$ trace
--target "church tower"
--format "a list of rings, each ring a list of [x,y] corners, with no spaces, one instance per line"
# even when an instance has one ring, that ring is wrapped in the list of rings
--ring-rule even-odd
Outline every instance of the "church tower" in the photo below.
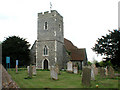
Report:
[[[37,36],[36,49],[36,64],[37,68],[44,69],[50,69],[50,66],[55,66],[53,65],[58,64],[61,69],[63,66],[63,47],[64,43],[63,22],[63,17],[55,10],[51,10],[51,12],[47,12],[49,11],[42,13],[38,13],[38,22],[37,20],[38,25],[37,30],[38,28],[37,32]]]

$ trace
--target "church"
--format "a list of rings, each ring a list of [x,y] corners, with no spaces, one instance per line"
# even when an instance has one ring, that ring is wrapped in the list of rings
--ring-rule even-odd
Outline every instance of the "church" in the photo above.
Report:
[[[77,48],[77,47],[73,45],[73,43],[65,38],[64,37],[64,26],[63,17],[55,10],[50,10],[52,11],[47,11],[43,13],[38,13],[37,24],[37,40],[36,40],[31,48],[30,53],[30,59],[31,59],[30,63],[36,65],[36,68],[41,69],[50,69],[51,66],[56,66],[54,65],[58,64],[60,69],[62,69],[66,68],[67,62],[70,61],[74,63],[75,64],[77,63],[82,70],[82,66],[87,65],[87,58],[86,49],[84,48]]]

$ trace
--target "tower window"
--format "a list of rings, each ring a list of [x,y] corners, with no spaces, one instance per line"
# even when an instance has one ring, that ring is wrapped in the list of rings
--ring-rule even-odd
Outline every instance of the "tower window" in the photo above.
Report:
[[[48,55],[48,49],[46,45],[45,45],[43,53],[43,55]]]
[[[59,29],[61,32],[61,25],[59,23]]]
[[[44,25],[44,30],[47,30],[48,28],[48,23],[46,21]]]

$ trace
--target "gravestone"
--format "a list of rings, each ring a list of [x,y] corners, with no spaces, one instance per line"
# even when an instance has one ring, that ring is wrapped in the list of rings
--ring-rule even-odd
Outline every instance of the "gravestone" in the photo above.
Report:
[[[57,63],[55,66],[56,70],[59,75],[61,74],[59,69],[59,65]]]
[[[29,75],[29,66],[27,66],[27,71]]]
[[[32,70],[33,71],[32,69],[32,65],[29,66],[29,70],[28,77],[31,78],[32,78],[32,72],[33,74]]]
[[[67,72],[73,72],[73,65],[71,61],[70,60],[67,64]]]
[[[110,78],[115,78],[114,70],[110,65],[108,72],[109,79]]]
[[[78,67],[73,67],[73,70],[74,74],[78,74]]]
[[[91,74],[91,69],[89,68],[83,68],[82,80],[82,84],[86,86],[90,86]]]
[[[95,80],[95,74],[94,69],[96,68],[92,67],[91,70],[91,80]]]
[[[98,75],[98,68],[95,68],[95,75]]]
[[[36,66],[34,64],[32,67],[33,72],[32,70],[34,76],[35,74],[36,76]]]
[[[53,66],[51,66],[50,71],[51,79],[56,80],[58,80],[58,74],[56,68]]]
[[[4,90],[5,87],[5,90],[13,89],[17,90],[19,88],[17,84],[13,81],[11,77],[8,73],[2,65],[2,86],[3,90]]]
[[[105,69],[104,68],[100,68],[100,77],[105,78],[106,77],[105,73]]]
[[[2,64],[0,64],[0,90],[2,89]]]
[[[108,76],[108,68],[106,66],[105,71],[105,75]]]

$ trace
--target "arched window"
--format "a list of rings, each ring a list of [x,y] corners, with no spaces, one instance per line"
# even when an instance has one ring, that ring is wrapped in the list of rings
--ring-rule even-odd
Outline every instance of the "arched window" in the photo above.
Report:
[[[45,30],[49,29],[48,28],[48,24],[49,23],[45,22],[44,27]]]
[[[45,45],[43,54],[46,55],[48,55],[48,49],[46,45]]]

